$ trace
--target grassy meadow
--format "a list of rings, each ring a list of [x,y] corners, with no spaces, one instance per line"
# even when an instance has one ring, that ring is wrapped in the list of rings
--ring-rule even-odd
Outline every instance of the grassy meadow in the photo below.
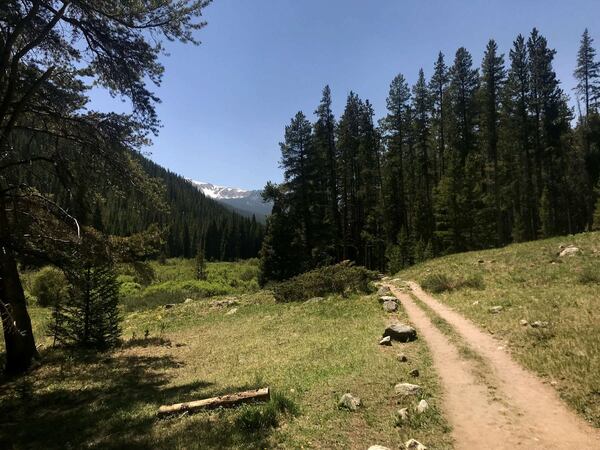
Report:
[[[500,249],[458,254],[428,261],[399,273],[398,277],[404,280],[415,280],[436,291],[435,297],[449,305],[495,336],[507,342],[516,359],[554,385],[562,398],[592,424],[600,427],[600,233],[596,232],[513,245]],[[582,251],[574,256],[559,257],[560,247],[574,245]],[[489,309],[500,305],[503,310],[493,315]],[[531,327],[535,321],[547,322],[544,327]],[[527,320],[529,325],[521,325],[520,320]]]
[[[395,448],[413,437],[435,449],[451,449],[450,429],[439,411],[440,388],[426,347],[422,341],[385,347],[377,345],[389,316],[385,315],[375,295],[330,296],[316,301],[276,303],[271,292],[257,289],[255,261],[208,264],[208,281],[226,293],[204,296],[193,280],[193,261],[169,260],[165,265],[153,264],[156,280],[144,287],[129,274],[121,274],[122,283],[138,283],[141,287],[123,301],[123,346],[115,351],[99,354],[52,349],[42,330],[49,315],[48,309],[30,306],[38,341],[42,343],[43,365],[18,381],[6,381],[0,385],[0,449],[139,448],[199,449],[212,448],[367,448],[375,443]],[[274,395],[270,403],[158,419],[157,407],[261,386],[270,386]],[[401,400],[394,395],[394,384],[405,381],[420,384],[431,408],[422,415],[415,415],[398,425],[394,413],[401,407],[414,408],[420,398]],[[337,408],[338,400],[346,391],[362,398],[363,405],[356,413]],[[421,372],[418,380],[408,374],[415,367]],[[399,363],[397,353],[405,353],[409,362]],[[176,303],[167,310],[164,303]]]

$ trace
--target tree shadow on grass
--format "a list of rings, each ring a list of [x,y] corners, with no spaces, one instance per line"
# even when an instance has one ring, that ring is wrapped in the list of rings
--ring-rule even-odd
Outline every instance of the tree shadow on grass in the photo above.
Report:
[[[44,365],[36,371],[22,378],[0,384],[0,449],[59,449],[100,448],[105,449],[190,448],[265,448],[271,428],[255,430],[240,429],[235,419],[239,412],[222,410],[182,417],[158,419],[156,413],[159,406],[249,388],[245,386],[216,389],[211,383],[199,381],[177,386],[169,385],[171,371],[183,365],[171,356],[132,355],[127,353],[97,354],[53,350],[44,355]]]

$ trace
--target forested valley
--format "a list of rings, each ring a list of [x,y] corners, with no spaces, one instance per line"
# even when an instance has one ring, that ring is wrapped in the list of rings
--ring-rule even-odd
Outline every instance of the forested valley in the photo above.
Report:
[[[553,69],[554,50],[536,28],[527,37],[519,35],[505,57],[494,40],[489,40],[479,69],[466,48],[459,48],[451,62],[440,52],[427,79],[424,69],[419,70],[417,82],[410,87],[402,73],[391,80],[385,116],[375,123],[375,112],[370,102],[350,91],[343,114],[336,120],[332,112],[332,91],[326,86],[313,123],[300,111],[285,128],[284,141],[280,144],[285,181],[281,185],[267,184],[264,195],[275,203],[262,252],[262,281],[284,279],[313,267],[348,259],[372,269],[394,273],[417,262],[445,254],[503,246],[507,244],[600,228],[599,176],[600,172],[600,67],[589,31],[584,31],[574,69],[576,112],[569,103],[570,93],[564,91]]]

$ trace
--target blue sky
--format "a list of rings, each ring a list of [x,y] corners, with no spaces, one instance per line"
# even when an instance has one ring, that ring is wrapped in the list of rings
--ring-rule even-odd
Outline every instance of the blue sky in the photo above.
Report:
[[[572,76],[581,33],[588,26],[600,54],[600,0],[302,0],[215,0],[204,13],[209,25],[197,34],[202,43],[199,47],[170,43],[166,45],[170,55],[162,60],[167,69],[162,84],[156,91],[163,102],[157,107],[163,126],[149,151],[154,161],[186,177],[214,183],[245,188],[262,188],[268,180],[281,181],[279,145],[285,126],[296,111],[302,110],[312,119],[324,85],[332,87],[336,117],[341,114],[349,90],[374,103],[377,118],[385,114],[385,100],[390,82],[395,75],[402,72],[410,83],[415,81],[420,67],[430,76],[438,51],[444,52],[449,66],[458,47],[466,46],[478,66],[489,37],[496,39],[502,52],[507,54],[517,33],[528,34],[532,27],[537,27],[557,51],[555,69],[569,95],[574,83]],[[100,109],[123,109],[106,95],[95,92],[91,100]]]

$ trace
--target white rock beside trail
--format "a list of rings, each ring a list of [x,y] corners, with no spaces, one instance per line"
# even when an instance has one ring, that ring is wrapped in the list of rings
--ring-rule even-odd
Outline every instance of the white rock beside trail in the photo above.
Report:
[[[497,314],[501,312],[503,309],[503,307],[501,306],[492,306],[489,311],[493,314]]]
[[[413,384],[409,383],[400,383],[395,385],[394,389],[397,395],[404,396],[415,396],[421,394],[422,388],[418,385]]]
[[[405,448],[408,450],[427,450],[427,447],[416,440],[414,439],[409,439],[405,444]]]
[[[416,408],[417,413],[421,414],[428,410],[429,409],[429,405],[427,401],[423,399],[418,404]]]
[[[387,337],[383,337],[379,342],[379,345],[390,346],[392,345],[391,339],[389,336],[385,336]]]
[[[338,404],[339,407],[347,409],[351,411],[356,411],[361,405],[361,398],[356,397],[349,393],[345,393],[341,398]]]
[[[562,248],[559,254],[560,257],[571,256],[573,256],[580,253],[581,251],[579,248],[572,245],[569,245],[568,247]]]
[[[379,445],[373,445],[368,448],[368,450],[391,450],[387,447],[386,447]]]
[[[403,422],[409,419],[409,412],[408,408],[400,408],[396,413],[396,417],[398,422]]]
[[[380,296],[379,299],[380,303],[384,303],[387,301],[391,301],[395,302],[397,301],[396,297],[389,295],[382,295],[384,296]]]

